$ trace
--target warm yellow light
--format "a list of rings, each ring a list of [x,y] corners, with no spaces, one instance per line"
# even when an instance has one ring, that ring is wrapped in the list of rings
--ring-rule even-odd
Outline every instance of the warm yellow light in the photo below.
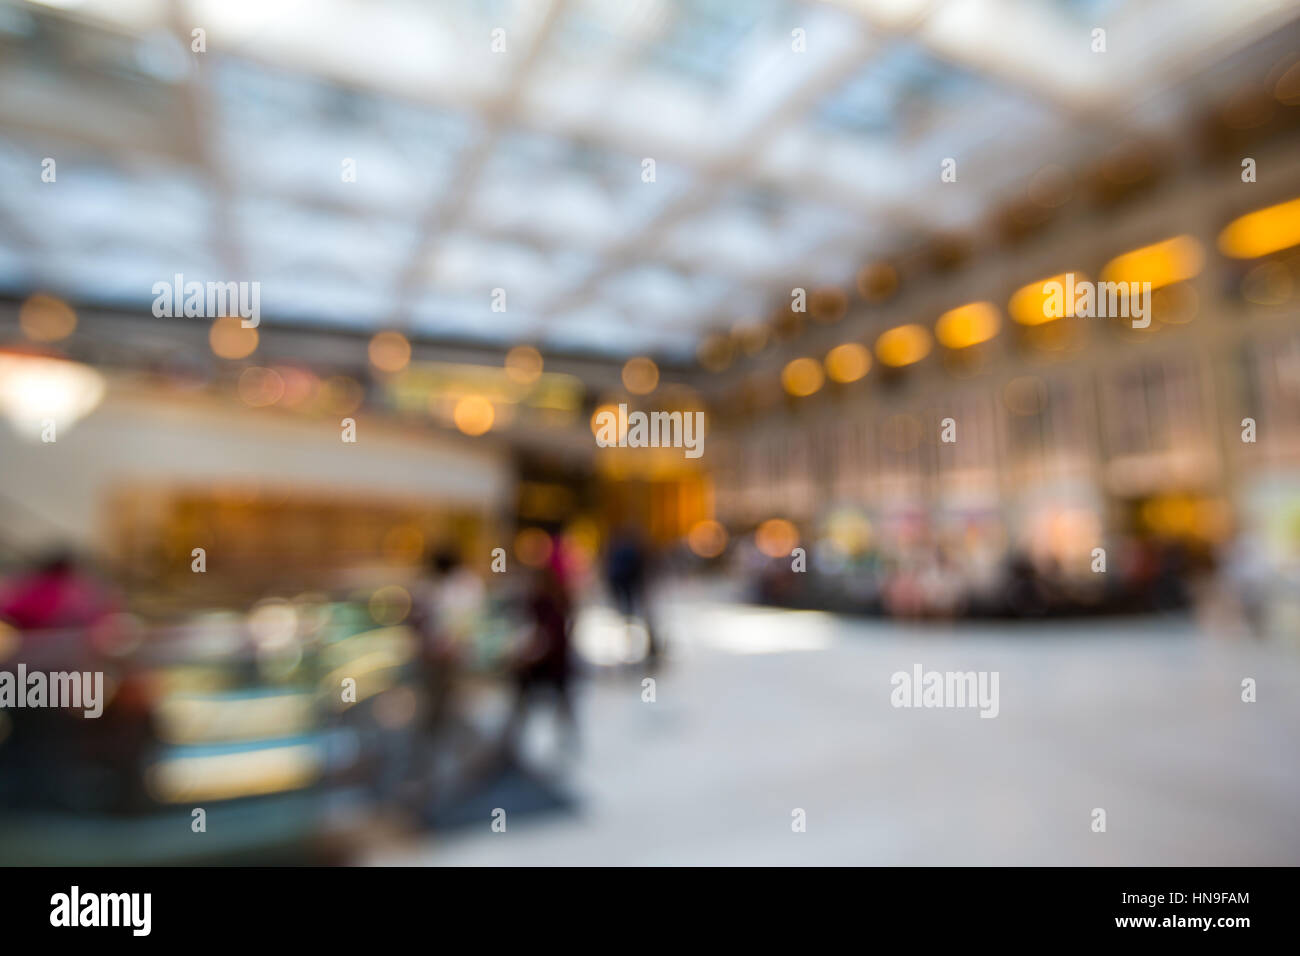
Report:
[[[506,375],[514,382],[521,385],[529,385],[535,382],[541,375],[544,363],[541,353],[535,348],[525,345],[521,345],[510,349],[505,358],[504,363]]]
[[[595,521],[589,518],[578,518],[568,524],[563,533],[563,538],[568,554],[573,556],[578,565],[590,567],[600,553],[601,536],[599,527]]]
[[[550,535],[542,529],[534,527],[529,527],[521,530],[516,536],[514,543],[514,550],[517,558],[527,566],[535,568],[543,567],[551,557],[553,545]]]
[[[33,341],[44,342],[58,341],[67,337],[76,329],[77,317],[75,311],[60,299],[41,293],[36,293],[29,297],[21,306],[19,316],[21,326],[25,335]]]
[[[491,429],[495,420],[495,410],[493,404],[484,397],[471,395],[460,398],[453,411],[453,419],[458,429],[465,434],[473,436],[482,435]]]
[[[22,643],[18,630],[0,619],[0,662],[9,659]],[[1,741],[4,734],[0,734]]]
[[[1017,323],[1028,326],[1040,325],[1060,317],[1052,314],[1047,304],[1051,294],[1043,290],[1049,283],[1056,283],[1062,290],[1067,286],[1067,273],[1057,275],[1037,280],[1022,287],[1014,293],[1008,304],[1008,310],[1011,316]],[[1062,296],[1062,306],[1066,317],[1074,316],[1075,301],[1073,296],[1067,297]],[[1074,285],[1088,281],[1084,274],[1076,271],[1072,273]]]
[[[214,354],[221,358],[234,360],[244,358],[252,354],[258,347],[259,337],[257,328],[244,328],[240,316],[225,316],[215,319],[209,331],[210,346]]]
[[[403,334],[393,331],[378,332],[370,341],[368,351],[370,362],[380,371],[394,373],[402,370],[409,364],[411,353],[410,343]]]
[[[1300,244],[1300,197],[1290,201],[1260,209],[1237,218],[1220,233],[1217,247],[1227,256],[1240,259],[1255,258]]]
[[[864,516],[851,510],[846,509],[834,512],[829,516],[826,526],[826,536],[843,554],[856,555],[864,553],[872,541],[872,529],[869,520]]]
[[[1184,536],[1193,533],[1198,512],[1195,501],[1189,498],[1178,496],[1161,496],[1148,501],[1141,507],[1141,518],[1152,529],[1174,537]]]
[[[799,539],[798,532],[794,525],[785,519],[772,518],[759,525],[755,533],[755,544],[761,552],[771,558],[789,557],[792,551],[798,544]]]
[[[633,394],[644,395],[653,392],[659,382],[659,370],[654,361],[647,357],[634,357],[627,361],[622,370],[622,380],[626,389]]]
[[[901,367],[916,363],[928,355],[932,346],[932,340],[929,333],[923,326],[916,324],[908,324],[888,330],[877,339],[875,350],[878,359],[883,363],[892,367]]]
[[[967,304],[945,312],[939,319],[936,325],[935,334],[940,343],[949,349],[961,349],[987,341],[995,336],[1000,329],[1001,319],[998,310],[991,302],[983,301]]]
[[[872,362],[870,352],[864,345],[854,342],[848,342],[835,347],[828,352],[824,362],[827,374],[832,380],[841,383],[853,382],[865,376],[869,370]]]
[[[713,558],[723,553],[726,548],[728,540],[727,532],[719,522],[711,520],[701,520],[691,527],[687,539],[690,549],[697,555],[704,558]]]
[[[781,378],[784,389],[791,395],[798,397],[805,397],[818,391],[825,382],[821,364],[812,358],[804,357],[795,359],[788,363],[783,370]]]
[[[425,537],[418,527],[406,524],[393,527],[384,536],[381,548],[386,559],[399,564],[416,564],[425,552]]]
[[[1200,272],[1204,263],[1204,250],[1196,239],[1188,235],[1181,235],[1122,254],[1111,261],[1102,269],[1102,282],[1150,283],[1152,290],[1191,278]]]

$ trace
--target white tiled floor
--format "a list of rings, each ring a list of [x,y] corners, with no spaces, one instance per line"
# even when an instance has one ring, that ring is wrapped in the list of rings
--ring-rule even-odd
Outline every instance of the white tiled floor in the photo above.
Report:
[[[672,661],[657,677],[657,702],[643,703],[640,669],[593,678],[582,685],[583,751],[574,768],[558,779],[578,800],[574,813],[511,819],[505,834],[471,827],[374,854],[367,862],[424,864],[1291,864],[1300,864],[1300,662],[1295,650],[1211,638],[1186,619],[906,626],[889,622],[681,600],[663,610],[662,629],[672,642]],[[1000,715],[982,720],[974,710],[893,709],[890,676],[919,662],[926,670],[999,671]],[[1258,680],[1258,702],[1241,702],[1241,680]],[[791,832],[792,809],[806,810],[807,832]],[[1106,809],[1107,832],[1091,832],[1091,812]]]

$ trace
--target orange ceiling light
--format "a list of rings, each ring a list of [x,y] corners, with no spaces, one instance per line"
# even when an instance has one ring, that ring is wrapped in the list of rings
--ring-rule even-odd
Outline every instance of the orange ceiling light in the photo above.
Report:
[[[472,395],[461,398],[454,407],[453,418],[457,428],[466,435],[477,436],[484,434],[492,428],[496,418],[495,409],[491,401],[480,396]]]
[[[1232,221],[1218,236],[1218,247],[1224,255],[1238,259],[1258,258],[1300,244],[1300,198],[1247,213]]]
[[[648,357],[635,357],[628,360],[622,368],[622,380],[625,387],[630,393],[637,395],[646,395],[652,393],[658,385],[660,374],[656,363]]]
[[[762,553],[771,558],[788,557],[799,542],[798,530],[790,521],[779,518],[772,518],[761,523],[755,531],[755,544]]]
[[[246,358],[258,348],[259,338],[257,328],[243,328],[241,317],[235,316],[224,316],[216,319],[212,324],[209,331],[210,346],[214,354],[220,358],[232,360]]]
[[[941,344],[950,349],[963,349],[989,340],[996,336],[1001,326],[1001,317],[999,311],[991,302],[981,301],[967,304],[945,312],[938,320],[935,330],[936,337]]]
[[[824,375],[821,364],[814,359],[804,357],[792,360],[783,369],[781,378],[783,387],[788,394],[797,397],[805,397],[813,394],[820,390],[824,383]]]
[[[1069,274],[1064,273],[1034,281],[1023,286],[1013,294],[1008,304],[1008,312],[1016,323],[1027,326],[1034,326],[1047,323],[1062,316],[1054,314],[1048,303],[1053,295],[1044,289],[1054,283],[1059,289],[1067,288],[1067,275],[1072,275],[1075,285],[1088,281],[1084,274],[1078,271]],[[1073,317],[1075,303],[1072,296],[1062,303],[1065,317]]]
[[[544,363],[542,355],[536,348],[526,345],[522,345],[511,348],[504,359],[504,366],[507,377],[517,384],[522,385],[530,385],[537,381],[543,371]]]
[[[1194,277],[1202,270],[1204,263],[1204,250],[1200,242],[1189,235],[1180,235],[1127,252],[1113,259],[1103,268],[1101,278],[1103,282],[1149,283],[1153,290]]]
[[[862,344],[854,342],[848,342],[831,349],[827,354],[824,361],[827,374],[833,381],[844,384],[856,381],[864,377],[870,369],[872,362],[870,351]]]
[[[411,346],[406,337],[397,331],[381,331],[371,338],[368,348],[368,357],[373,366],[382,372],[397,373],[408,366],[411,356]]]
[[[932,347],[932,339],[930,333],[921,325],[913,323],[896,327],[885,332],[877,339],[875,346],[876,357],[885,365],[896,368],[910,365],[920,361],[928,355]]]

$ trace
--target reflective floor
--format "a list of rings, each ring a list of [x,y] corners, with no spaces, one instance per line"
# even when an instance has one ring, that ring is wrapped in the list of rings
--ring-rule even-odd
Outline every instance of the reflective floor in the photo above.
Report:
[[[920,625],[755,608],[698,598],[662,605],[659,627],[670,644],[669,661],[656,675],[650,703],[641,665],[599,668],[580,688],[580,749],[568,756],[550,711],[540,707],[525,732],[523,769],[510,770],[465,799],[458,817],[429,837],[397,840],[370,852],[365,862],[408,864],[950,864],[1143,865],[1300,863],[1300,766],[1294,759],[1300,728],[1300,664],[1293,649],[1207,636],[1190,617],[1076,622]],[[977,709],[891,707],[891,674],[923,670],[999,672],[997,718],[982,720]],[[595,658],[610,657],[626,634],[610,611],[597,609],[585,613],[580,641]],[[486,735],[504,712],[505,701],[486,694],[475,703]],[[1257,702],[1242,702],[1243,679],[1257,681]],[[505,832],[493,832],[493,809],[505,810]],[[1105,810],[1105,833],[1093,830],[1096,809]],[[804,810],[805,832],[795,832],[796,810]]]

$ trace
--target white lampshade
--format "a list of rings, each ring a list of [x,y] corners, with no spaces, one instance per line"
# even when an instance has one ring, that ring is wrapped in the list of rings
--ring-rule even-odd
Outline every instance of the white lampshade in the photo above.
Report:
[[[92,367],[64,359],[0,351],[0,412],[23,437],[35,440],[40,438],[46,423],[52,422],[58,435],[97,407],[105,393],[105,381],[102,375]]]

